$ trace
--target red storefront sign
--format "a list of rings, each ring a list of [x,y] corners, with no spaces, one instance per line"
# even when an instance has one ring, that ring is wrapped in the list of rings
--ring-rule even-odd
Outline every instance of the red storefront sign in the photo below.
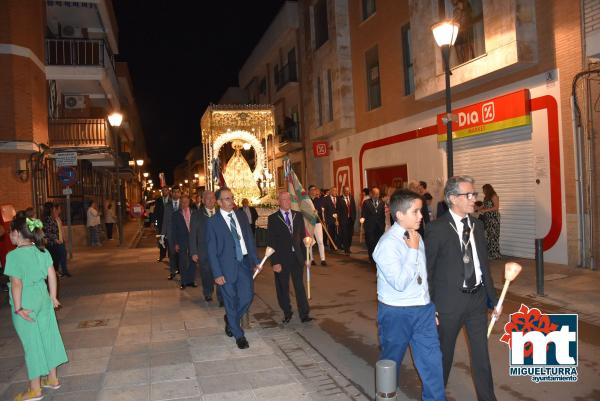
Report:
[[[511,93],[461,108],[453,110],[453,114],[457,119],[452,124],[453,139],[468,137],[487,133],[531,124],[529,93],[528,89],[524,89]],[[438,138],[438,142],[442,142],[446,140],[446,126],[441,119],[447,115],[445,113],[437,115]]]
[[[352,158],[350,157],[348,158],[333,161],[334,184],[338,190],[338,194],[341,194],[344,186],[348,186],[353,193],[353,177]]]
[[[324,141],[316,141],[318,142],[313,142],[313,152],[315,157],[321,157],[328,156],[329,154],[329,147],[328,142]]]

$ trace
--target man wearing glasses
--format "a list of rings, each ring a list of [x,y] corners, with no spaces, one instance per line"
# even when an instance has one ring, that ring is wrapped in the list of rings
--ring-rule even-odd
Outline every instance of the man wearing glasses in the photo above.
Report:
[[[483,222],[468,215],[474,211],[474,206],[478,193],[474,191],[474,180],[468,176],[456,176],[449,179],[444,189],[445,199],[449,207],[449,211],[426,227],[425,245],[430,296],[436,307],[438,330],[442,354],[444,381],[446,386],[452,365],[456,340],[461,328],[465,326],[471,354],[471,367],[478,401],[496,401],[495,397],[487,341],[487,308],[497,303],[497,298],[489,268],[487,256],[487,245],[485,240]]]

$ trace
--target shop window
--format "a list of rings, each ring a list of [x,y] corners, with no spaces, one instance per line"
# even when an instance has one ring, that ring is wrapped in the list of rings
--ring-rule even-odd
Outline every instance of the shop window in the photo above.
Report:
[[[485,53],[485,41],[483,19],[483,9],[482,0],[438,0],[440,15],[446,18],[452,18],[460,24],[459,32],[453,48],[455,49],[451,54],[450,65],[454,67],[462,64]]]
[[[404,72],[404,94],[407,95],[413,94],[415,90],[414,73],[414,69],[412,57],[411,35],[410,24],[406,24],[401,28],[402,36],[403,62]]]
[[[380,76],[379,72],[378,49],[376,46],[366,52],[365,56],[366,66],[366,75],[368,102],[368,110],[372,110],[381,106],[381,97]]]
[[[315,4],[313,10],[314,19],[315,41],[315,49],[320,48],[328,39],[328,30],[327,7],[327,0],[318,0]]]
[[[361,0],[362,2],[362,14],[363,18],[361,19],[365,20],[375,13],[376,9],[376,1],[374,0]]]

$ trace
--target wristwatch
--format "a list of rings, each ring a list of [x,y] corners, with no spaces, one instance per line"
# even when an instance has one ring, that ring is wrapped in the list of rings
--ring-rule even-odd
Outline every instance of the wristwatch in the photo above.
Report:
[[[16,314],[17,314],[24,309],[21,307],[17,309],[13,312]]]

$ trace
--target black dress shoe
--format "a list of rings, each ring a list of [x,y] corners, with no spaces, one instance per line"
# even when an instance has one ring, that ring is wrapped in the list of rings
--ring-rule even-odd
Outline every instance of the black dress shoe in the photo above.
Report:
[[[309,322],[314,320],[315,319],[309,316],[307,316],[302,318],[301,317],[301,322],[304,323]]]
[[[183,290],[187,287],[186,286],[185,284],[181,284],[179,288],[182,290]]]
[[[169,273],[168,280],[173,280],[173,279],[175,276],[175,274],[171,273],[170,275]]]
[[[245,349],[249,348],[249,344],[245,337],[243,336],[238,339],[236,339],[236,343],[239,349]]]
[[[351,254],[351,251],[348,249],[343,252],[348,255]]]
[[[198,286],[194,283],[196,282],[192,282],[192,283],[186,285],[190,287],[196,288]]]
[[[232,337],[233,335],[233,333],[232,333],[227,320],[227,316],[225,314],[224,318],[225,324],[225,333],[228,337]]]
[[[284,323],[288,323],[290,322],[293,315],[293,313],[292,311],[289,315],[285,315],[282,321]]]
[[[158,258],[157,261],[157,262],[161,263],[159,262],[162,262],[162,258]]]
[[[320,266],[327,266],[327,262],[324,260],[322,260],[320,264],[322,265]]]
[[[208,295],[204,297],[205,301],[207,302],[211,302],[212,300],[212,296]]]
[[[316,263],[313,259],[311,262],[311,266],[312,264],[313,266],[317,264]]]
[[[181,271],[177,270],[175,271],[175,275],[180,274],[180,272]]]

